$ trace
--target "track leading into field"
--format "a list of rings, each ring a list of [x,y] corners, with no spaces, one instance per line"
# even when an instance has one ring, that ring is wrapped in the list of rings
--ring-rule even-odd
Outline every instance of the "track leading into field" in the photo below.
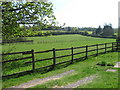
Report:
[[[32,80],[26,83],[21,84],[21,85],[10,87],[11,88],[28,88],[38,85],[42,84],[48,81],[53,80],[59,79],[66,75],[70,74],[74,72],[74,70],[70,70],[70,71],[65,72],[57,75],[45,78],[41,79]]]

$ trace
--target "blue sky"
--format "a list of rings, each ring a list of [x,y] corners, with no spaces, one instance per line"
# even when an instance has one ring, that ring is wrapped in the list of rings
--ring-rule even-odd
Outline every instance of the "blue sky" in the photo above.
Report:
[[[118,27],[118,4],[119,0],[49,0],[53,3],[54,7],[54,13],[56,17],[58,22],[62,25],[64,23],[66,23],[65,27],[66,26],[83,27],[98,27],[100,24],[103,28],[103,25],[107,23],[107,24],[111,23],[112,24],[114,28]]]

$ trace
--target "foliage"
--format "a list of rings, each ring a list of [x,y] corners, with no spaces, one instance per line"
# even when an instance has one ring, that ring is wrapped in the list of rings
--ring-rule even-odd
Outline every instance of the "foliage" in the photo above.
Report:
[[[102,29],[100,25],[96,30],[96,35],[100,35],[102,33]]]
[[[88,31],[92,31],[96,30],[96,28],[90,27],[84,27],[80,28],[77,28],[81,31],[86,31],[84,30]]]
[[[114,63],[112,63],[108,61],[100,61],[100,63],[99,61],[97,65],[108,66],[114,66]]]
[[[103,29],[103,33],[100,35],[105,36],[113,36],[114,34],[114,29],[113,29],[111,24],[109,25],[105,25]]]
[[[71,31],[71,27],[68,27],[68,31]]]
[[[3,23],[2,28],[3,40],[6,39],[13,38],[17,36],[24,35],[26,33],[26,29],[25,31],[21,29],[20,30],[20,25],[32,24],[39,26],[39,29],[42,29],[43,27],[55,25],[55,19],[56,19],[54,15],[53,14],[53,4],[50,2],[2,2],[2,6],[1,4],[2,10],[2,25]]]
[[[29,27],[31,28],[27,29],[22,27],[21,29],[25,31],[23,32],[22,32],[20,36],[23,36],[21,38],[25,39],[23,38],[24,36],[27,37],[31,36],[29,37],[34,36],[45,36],[58,35],[71,34],[77,34],[88,35],[88,31],[84,31],[82,32],[77,30],[65,31],[60,30],[62,31],[58,30],[38,30],[37,32],[36,28],[34,31],[33,28]],[[18,39],[19,39],[19,38],[18,37]],[[11,38],[11,40],[12,40],[12,39]]]
[[[88,35],[88,32],[86,31],[84,31],[83,35]]]
[[[108,37],[111,36],[113,37],[117,37],[114,35],[114,31],[117,31],[112,28],[112,24],[106,25],[108,24],[105,24],[103,30],[100,25],[96,30],[95,29],[92,33],[93,36]]]
[[[105,65],[104,66],[108,63],[106,61],[102,61],[97,64]]]

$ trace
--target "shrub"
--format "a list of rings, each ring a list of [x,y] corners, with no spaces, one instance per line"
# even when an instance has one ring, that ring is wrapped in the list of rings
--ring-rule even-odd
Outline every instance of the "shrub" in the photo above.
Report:
[[[53,34],[49,31],[47,31],[43,34],[45,36],[49,36]]]

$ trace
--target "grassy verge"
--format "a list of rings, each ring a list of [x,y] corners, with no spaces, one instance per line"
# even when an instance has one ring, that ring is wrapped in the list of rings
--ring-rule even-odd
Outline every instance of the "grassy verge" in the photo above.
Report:
[[[38,73],[33,74],[29,75],[22,76],[18,78],[14,78],[6,80],[3,81],[3,88],[9,87],[11,86],[18,85],[22,83],[27,82],[27,81],[39,78],[44,78],[50,76],[56,75],[60,73],[62,73],[66,71],[73,70],[75,70],[75,74],[68,76],[66,76],[58,80],[56,80],[50,81],[41,85],[38,85],[32,88],[51,88],[55,86],[64,86],[74,82],[78,81],[78,80],[88,76],[96,74],[98,76],[92,83],[86,84],[87,86],[82,85],[84,86],[80,87],[82,86],[78,87],[80,88],[97,88],[95,87],[100,88],[118,88],[118,71],[116,72],[106,72],[107,69],[112,68],[114,67],[108,66],[100,66],[96,65],[98,62],[103,61],[113,63],[115,64],[118,60],[118,53],[114,52],[111,53],[109,53],[95,57],[90,57],[92,58],[86,59],[85,61],[77,62],[73,63],[75,64],[68,65],[70,66],[63,68],[65,67],[61,67],[61,69],[56,69],[50,72],[42,74]]]
[[[77,87],[78,88],[118,88],[118,71],[114,72],[101,72],[97,73],[100,75],[95,79],[94,79],[92,83],[90,83]]]

